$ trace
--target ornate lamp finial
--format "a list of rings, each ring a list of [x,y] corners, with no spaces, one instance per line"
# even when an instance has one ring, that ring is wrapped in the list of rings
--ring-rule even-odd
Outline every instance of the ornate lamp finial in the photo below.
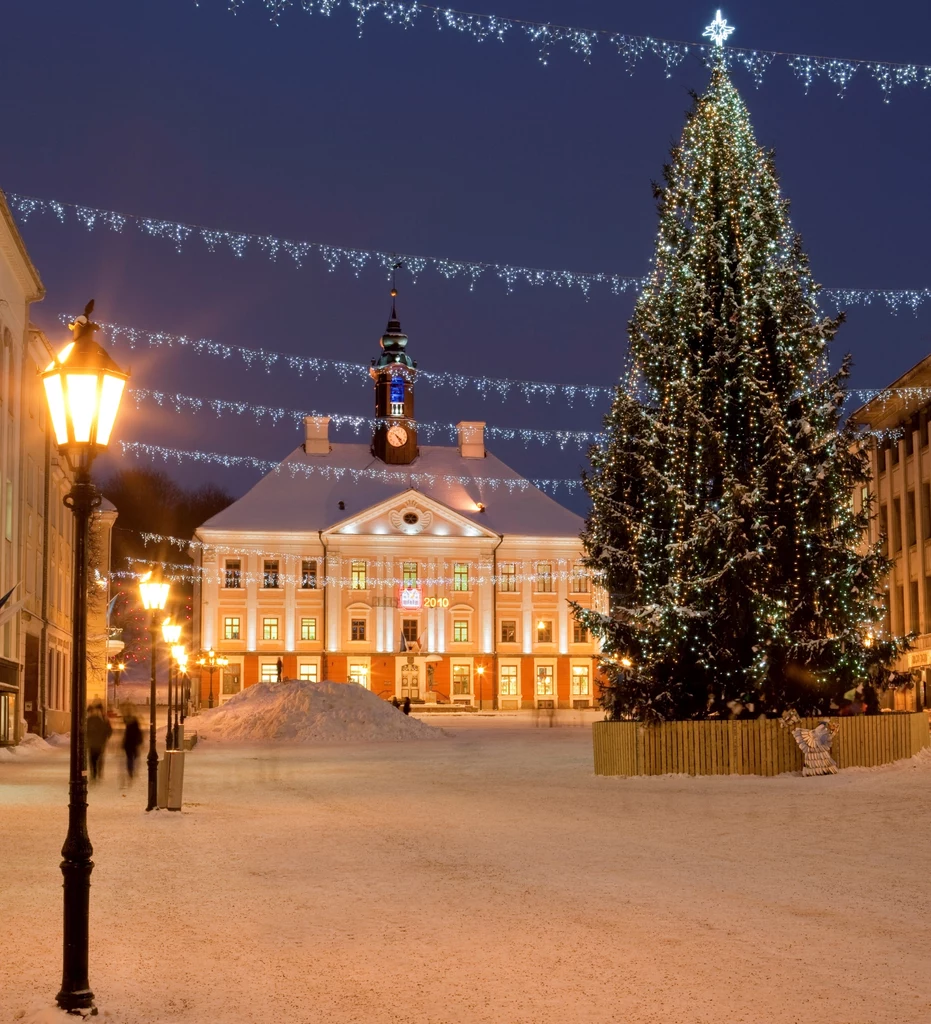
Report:
[[[721,11],[717,9],[714,21],[704,30],[703,36],[709,38],[715,47],[722,47],[727,39],[734,31],[734,27],[727,24],[726,19],[722,19]]]

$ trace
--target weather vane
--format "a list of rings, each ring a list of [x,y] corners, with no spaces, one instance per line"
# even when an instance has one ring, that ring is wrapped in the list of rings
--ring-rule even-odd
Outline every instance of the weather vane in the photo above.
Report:
[[[724,43],[727,39],[734,31],[734,27],[727,24],[726,19],[722,19],[720,10],[717,10],[714,21],[704,30],[703,36],[709,38],[715,47],[723,47]]]

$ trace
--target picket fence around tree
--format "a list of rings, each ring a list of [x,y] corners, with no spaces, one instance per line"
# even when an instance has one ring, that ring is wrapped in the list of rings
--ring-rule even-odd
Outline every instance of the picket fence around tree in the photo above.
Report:
[[[774,719],[722,721],[718,720],[677,721],[654,724],[626,721],[602,721],[593,724],[594,764],[597,775],[726,774],[752,774],[770,776],[802,769],[802,754],[791,732]],[[919,712],[846,717],[835,720],[840,724],[831,751],[839,768],[882,765],[913,756],[929,745],[929,715]],[[821,719],[805,718],[800,724],[813,729]]]

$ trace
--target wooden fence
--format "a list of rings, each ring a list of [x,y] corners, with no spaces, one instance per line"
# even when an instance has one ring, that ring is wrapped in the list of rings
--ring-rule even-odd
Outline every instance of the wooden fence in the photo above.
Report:
[[[791,732],[774,719],[720,721],[681,721],[650,725],[634,722],[595,722],[593,728],[595,773],[600,775],[721,774],[753,774],[769,776],[802,769],[802,755]],[[912,756],[929,745],[929,718],[924,712],[845,717],[837,719],[839,726],[832,745],[832,755],[840,768],[881,765]],[[821,719],[802,719],[803,726],[814,727]]]

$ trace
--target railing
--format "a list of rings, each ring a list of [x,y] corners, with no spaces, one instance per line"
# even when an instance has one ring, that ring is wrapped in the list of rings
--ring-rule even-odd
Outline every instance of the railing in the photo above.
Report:
[[[595,773],[600,775],[721,774],[753,774],[769,776],[802,769],[802,754],[791,732],[774,719],[668,722],[653,726],[635,722],[595,722],[593,728]],[[832,744],[832,754],[839,768],[880,765],[913,756],[929,744],[929,719],[924,713],[887,713],[879,715],[862,715],[836,719],[839,727]],[[803,727],[814,728],[821,718],[802,719]]]

